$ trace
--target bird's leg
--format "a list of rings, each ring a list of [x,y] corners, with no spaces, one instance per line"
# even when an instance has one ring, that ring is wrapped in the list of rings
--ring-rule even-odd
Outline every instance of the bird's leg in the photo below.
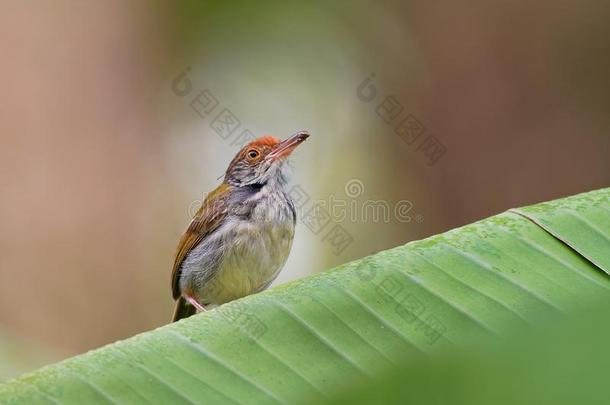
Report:
[[[198,302],[195,298],[189,295],[186,295],[184,298],[193,306],[198,310],[204,312],[206,312],[207,311],[205,307]]]

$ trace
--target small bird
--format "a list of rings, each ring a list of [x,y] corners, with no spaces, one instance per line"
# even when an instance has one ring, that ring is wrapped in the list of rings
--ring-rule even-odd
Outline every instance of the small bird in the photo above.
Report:
[[[179,242],[172,273],[172,291],[176,304],[173,321],[193,315],[197,310],[206,311],[206,306],[219,305],[264,290],[276,278],[286,262],[291,249],[296,221],[296,213],[293,202],[285,189],[287,182],[286,161],[296,147],[308,138],[309,134],[304,130],[284,141],[272,136],[261,137],[244,146],[234,158],[226,171],[223,183],[207,196]]]

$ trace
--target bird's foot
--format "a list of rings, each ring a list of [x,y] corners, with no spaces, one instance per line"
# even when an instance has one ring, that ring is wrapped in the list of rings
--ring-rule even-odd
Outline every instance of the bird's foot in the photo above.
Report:
[[[203,312],[207,311],[205,307],[198,302],[194,297],[190,296],[185,296],[185,298],[187,301],[188,302],[198,310]]]

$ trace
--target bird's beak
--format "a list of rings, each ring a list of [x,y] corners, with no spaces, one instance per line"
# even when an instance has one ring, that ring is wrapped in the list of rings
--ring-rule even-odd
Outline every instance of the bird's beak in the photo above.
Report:
[[[277,161],[288,157],[294,150],[299,145],[303,142],[310,136],[308,132],[302,131],[289,138],[279,143],[273,151],[267,155],[267,159],[274,161]]]

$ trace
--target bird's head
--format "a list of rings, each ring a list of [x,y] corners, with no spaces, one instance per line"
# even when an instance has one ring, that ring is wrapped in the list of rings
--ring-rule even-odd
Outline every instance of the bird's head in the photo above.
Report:
[[[264,185],[272,181],[282,182],[285,181],[284,175],[282,170],[286,160],[295,149],[299,145],[310,136],[306,131],[302,131],[283,141],[273,136],[267,136],[259,138],[249,143],[240,150],[234,158],[228,168],[225,175],[225,182],[232,185],[240,187],[256,184]]]

